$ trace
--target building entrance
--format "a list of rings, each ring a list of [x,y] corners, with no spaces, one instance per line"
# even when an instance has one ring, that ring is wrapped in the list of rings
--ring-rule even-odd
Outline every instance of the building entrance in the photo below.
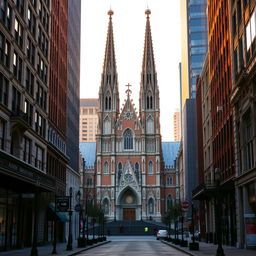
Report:
[[[123,220],[136,220],[135,209],[136,208],[123,208]]]

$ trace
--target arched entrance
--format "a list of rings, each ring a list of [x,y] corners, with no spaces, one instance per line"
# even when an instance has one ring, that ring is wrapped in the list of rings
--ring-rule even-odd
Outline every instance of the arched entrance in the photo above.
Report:
[[[118,203],[119,209],[119,218],[117,219],[124,220],[134,220],[138,219],[139,212],[138,199],[136,193],[129,187],[122,191],[119,197],[119,205]]]

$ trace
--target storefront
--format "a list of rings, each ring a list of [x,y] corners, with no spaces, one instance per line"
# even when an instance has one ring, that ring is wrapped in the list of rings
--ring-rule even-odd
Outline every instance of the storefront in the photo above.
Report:
[[[4,251],[13,249],[17,249],[25,247],[31,247],[34,238],[40,239],[44,239],[44,235],[34,236],[35,232],[43,234],[45,233],[44,227],[45,225],[44,215],[47,209],[44,205],[45,205],[43,198],[45,193],[53,194],[55,186],[54,180],[49,176],[35,168],[12,156],[4,153],[0,151],[0,251]]]

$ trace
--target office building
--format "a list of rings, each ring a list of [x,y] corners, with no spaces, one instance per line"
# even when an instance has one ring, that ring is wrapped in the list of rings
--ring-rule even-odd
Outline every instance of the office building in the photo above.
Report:
[[[173,117],[173,121],[174,133],[174,141],[180,141],[181,139],[181,132],[180,117],[180,113],[178,110],[174,113]]]
[[[46,217],[46,211],[47,205],[43,199],[45,192],[52,193],[55,189],[55,179],[47,173],[47,130],[48,100],[47,95],[49,91],[48,80],[49,69],[50,23],[50,1],[20,1],[2,0],[0,6],[0,126],[0,215],[1,223],[0,250],[8,250],[16,248],[30,247],[38,241],[46,241],[47,228],[43,224]],[[38,237],[34,233],[38,231]]]
[[[94,142],[96,141],[96,137],[98,124],[98,112],[99,106],[98,99],[89,98],[87,99],[80,99],[80,142]]]
[[[234,123],[235,156],[236,178],[235,183],[237,199],[236,200],[237,211],[236,218],[237,223],[236,227],[237,233],[237,246],[241,248],[255,248],[256,244],[255,238],[255,230],[251,232],[249,227],[251,223],[255,223],[256,209],[256,159],[255,155],[256,149],[256,139],[255,135],[256,127],[255,112],[256,110],[255,105],[256,91],[255,80],[256,82],[255,71],[256,67],[255,62],[256,42],[255,38],[256,32],[256,2],[252,0],[236,0],[230,2],[230,18],[232,65],[232,89],[231,102],[234,110],[233,125]]]
[[[181,72],[182,100],[181,104],[183,109],[186,98],[195,98],[196,94],[196,78],[201,72],[206,54],[208,46],[207,35],[207,15],[206,11],[207,5],[207,0],[181,0],[181,35],[182,41],[181,69],[180,67]]]

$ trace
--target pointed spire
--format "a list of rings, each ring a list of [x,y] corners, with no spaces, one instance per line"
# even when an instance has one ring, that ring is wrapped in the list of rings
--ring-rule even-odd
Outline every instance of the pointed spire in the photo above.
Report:
[[[114,13],[113,10],[110,9],[108,12],[109,17],[109,21],[108,28],[106,46],[105,51],[105,55],[103,67],[103,74],[113,76],[115,73],[116,75],[116,62],[115,58],[114,39],[113,32],[112,17]]]
[[[142,73],[147,74],[152,74],[152,75],[156,73],[155,68],[154,56],[152,38],[151,33],[150,18],[151,10],[147,8],[145,12],[145,13],[147,16],[146,27],[145,38],[144,47],[144,51],[142,67]]]

